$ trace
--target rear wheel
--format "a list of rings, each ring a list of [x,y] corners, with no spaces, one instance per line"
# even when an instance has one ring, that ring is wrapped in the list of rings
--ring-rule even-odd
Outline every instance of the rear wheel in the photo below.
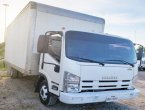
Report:
[[[7,70],[8,74],[12,77],[10,78],[17,78],[18,76],[18,71],[11,67],[8,67],[8,72]]]
[[[48,85],[46,80],[43,80],[40,85],[39,90],[39,96],[41,103],[47,106],[53,105],[56,104],[57,98],[57,97],[53,95],[49,92]]]

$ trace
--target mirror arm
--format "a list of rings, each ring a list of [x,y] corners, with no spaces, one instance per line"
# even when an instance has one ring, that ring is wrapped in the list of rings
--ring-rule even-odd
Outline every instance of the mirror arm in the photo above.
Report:
[[[43,69],[44,65],[44,64],[48,64],[56,66],[60,66],[54,63],[49,63],[44,61],[45,53],[43,53],[42,62],[41,69]]]
[[[57,65],[53,63],[49,63],[44,61],[45,53],[43,53],[42,60],[41,70],[42,68],[43,70],[44,64],[48,64],[55,65],[55,66]]]
[[[47,64],[48,64],[52,65],[57,66],[57,64],[45,62],[42,63]]]
[[[43,62],[43,65],[46,64],[54,65],[55,66],[54,69],[55,72],[59,73],[60,67],[59,65],[53,63]]]
[[[43,69],[44,65],[44,60],[45,54],[43,52],[42,60],[41,69]]]

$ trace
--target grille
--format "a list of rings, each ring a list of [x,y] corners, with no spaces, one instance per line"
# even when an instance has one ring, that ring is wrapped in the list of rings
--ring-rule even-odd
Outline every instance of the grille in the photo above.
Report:
[[[104,90],[102,91],[111,90],[126,89],[130,86],[131,86],[132,82],[129,80],[101,80],[97,81],[89,80],[85,80],[81,81],[80,87],[81,91],[97,91],[100,90],[98,91],[102,90],[100,91]]]
[[[83,90],[80,92],[96,92],[105,91],[118,90],[127,90],[127,88],[119,88],[115,89],[103,89],[105,90],[101,89],[103,90],[99,89],[101,90],[97,89],[87,90]]]

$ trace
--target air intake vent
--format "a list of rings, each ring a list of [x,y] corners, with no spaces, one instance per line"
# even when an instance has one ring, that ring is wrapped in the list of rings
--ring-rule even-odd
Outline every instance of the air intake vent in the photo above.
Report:
[[[90,80],[83,80],[82,82],[88,83],[92,83],[94,81]]]
[[[130,82],[130,80],[122,80],[122,82]]]
[[[103,83],[110,82],[119,82],[116,80],[101,80],[98,82],[105,82]]]
[[[124,87],[125,86],[130,86],[128,85],[120,85]]]
[[[82,86],[82,88],[92,88],[94,86]]]
[[[116,85],[106,85],[102,86],[98,86],[101,88],[106,87],[116,87]]]

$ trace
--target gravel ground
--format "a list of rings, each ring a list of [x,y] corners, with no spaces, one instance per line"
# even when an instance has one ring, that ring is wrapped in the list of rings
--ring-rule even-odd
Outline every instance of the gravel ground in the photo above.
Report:
[[[0,77],[0,110],[145,110],[145,72],[139,72],[138,76],[136,78],[135,82],[134,82],[136,87],[140,90],[140,96],[134,99],[116,102],[104,103],[99,103],[80,105],[70,105],[64,104],[58,101],[58,102],[55,106],[51,107],[46,107],[41,104],[37,93],[34,93],[34,79],[36,78],[30,77],[26,77],[19,79],[12,79],[9,77]],[[2,73],[1,71],[0,73]]]

